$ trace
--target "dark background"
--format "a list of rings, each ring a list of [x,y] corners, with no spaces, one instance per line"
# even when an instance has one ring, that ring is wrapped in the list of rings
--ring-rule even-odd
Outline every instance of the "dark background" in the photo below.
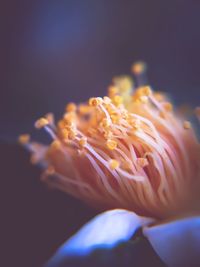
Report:
[[[28,154],[15,144],[16,137],[23,132],[33,133],[35,137],[40,137],[33,128],[34,120],[52,110],[58,118],[68,101],[82,102],[93,95],[105,95],[107,86],[114,75],[129,73],[131,64],[137,60],[144,60],[148,65],[148,79],[155,89],[164,90],[172,94],[177,103],[188,103],[194,106],[200,103],[200,0],[103,0],[27,1],[9,0],[0,2],[1,21],[0,50],[0,136],[1,140],[0,151],[0,176],[4,207],[1,221],[5,221],[5,226],[1,227],[4,233],[5,239],[4,243],[6,263],[1,266],[38,266],[48,258],[56,247],[95,213],[79,202],[57,192],[49,192],[39,180],[40,170],[29,165]]]

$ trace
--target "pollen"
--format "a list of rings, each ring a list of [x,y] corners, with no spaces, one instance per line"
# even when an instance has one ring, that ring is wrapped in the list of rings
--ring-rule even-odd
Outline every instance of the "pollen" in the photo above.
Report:
[[[148,160],[145,158],[138,158],[137,161],[138,166],[140,166],[142,168],[146,167],[148,164]]]
[[[77,106],[73,103],[72,102],[70,103],[66,106],[66,111],[69,112],[75,112],[77,108]]]
[[[116,170],[119,166],[119,162],[117,160],[113,159],[111,159],[109,163],[109,165],[111,169],[112,170]]]
[[[86,137],[82,137],[79,141],[79,145],[82,147],[84,147],[87,143],[87,138]]]
[[[118,88],[116,86],[112,86],[112,84],[108,89],[108,95],[111,99],[112,98],[118,93]]]
[[[188,130],[189,129],[191,128],[191,123],[188,121],[184,121],[183,125],[184,129]]]
[[[54,124],[54,115],[51,113],[47,113],[45,116],[46,119],[48,120],[49,124]]]
[[[112,150],[116,149],[117,145],[117,142],[114,140],[108,139],[106,143],[107,147],[111,150]]]
[[[18,139],[19,143],[24,144],[25,144],[29,143],[30,139],[30,135],[28,134],[24,134],[20,135]]]
[[[113,97],[112,100],[113,102],[117,107],[123,103],[123,98],[121,96],[117,95]]]
[[[89,105],[92,106],[96,107],[97,106],[101,104],[102,104],[102,98],[98,97],[96,98],[90,98],[89,101]]]
[[[173,109],[173,105],[169,102],[165,102],[163,105],[164,109],[168,112],[172,111]]]
[[[109,120],[106,118],[104,118],[101,123],[101,126],[104,128],[108,129],[109,128],[111,124]]]
[[[65,128],[61,128],[59,132],[60,133],[60,137],[63,139],[68,139],[69,135],[69,131]]]
[[[38,129],[40,129],[44,127],[49,124],[49,121],[45,118],[42,118],[38,119],[35,123],[35,127]]]
[[[132,68],[132,72],[136,75],[138,75],[146,71],[146,64],[144,62],[140,61],[138,62],[137,62],[133,64],[131,70]]]
[[[57,150],[61,148],[61,142],[58,140],[54,140],[51,144],[51,148]]]
[[[141,86],[138,90],[137,88],[136,94],[138,94],[138,96],[150,96],[152,94],[152,90],[151,90],[150,86],[146,86],[142,87]]]

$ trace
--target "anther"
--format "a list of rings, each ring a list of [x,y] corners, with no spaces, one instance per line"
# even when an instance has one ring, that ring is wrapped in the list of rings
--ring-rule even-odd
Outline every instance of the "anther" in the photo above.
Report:
[[[26,134],[21,134],[23,135],[20,135],[18,139],[19,143],[24,144],[25,144],[29,143],[30,139],[30,135]]]
[[[115,86],[110,86],[108,89],[108,95],[111,99],[112,98],[118,93],[118,88]]]
[[[42,118],[38,119],[35,123],[35,127],[38,129],[40,129],[44,127],[49,124],[49,121],[45,118]]]
[[[96,98],[90,98],[89,101],[89,105],[92,106],[97,106],[101,104],[102,102],[102,98],[98,97]]]
[[[105,128],[107,128],[111,125],[109,120],[106,118],[104,118],[101,123],[101,126]]]
[[[111,150],[112,150],[116,149],[117,145],[117,142],[115,140],[109,139],[108,139],[106,143],[107,147]]]
[[[79,145],[82,147],[84,147],[87,143],[87,138],[86,137],[82,137],[79,141]]]
[[[66,112],[75,112],[77,108],[77,107],[74,103],[71,103],[67,104],[66,108]]]
[[[143,168],[148,165],[148,160],[145,158],[137,158],[136,163],[137,161],[137,165],[141,167],[142,168]]]
[[[183,124],[184,129],[186,129],[186,130],[191,128],[191,123],[188,121],[184,121]]]
[[[132,72],[136,75],[139,75],[145,72],[146,70],[146,64],[144,62],[140,61],[138,62],[137,62],[133,64],[131,70],[132,68]]]
[[[54,140],[51,144],[51,148],[57,150],[61,147],[61,144],[59,140]]]
[[[173,107],[173,106],[170,102],[167,102],[163,103],[163,108],[168,112],[172,111]]]
[[[113,159],[111,159],[109,163],[109,165],[111,169],[112,170],[116,170],[119,166],[119,162],[117,160]]]
[[[115,95],[112,99],[113,102],[117,107],[123,103],[123,98],[121,96],[117,95]]]

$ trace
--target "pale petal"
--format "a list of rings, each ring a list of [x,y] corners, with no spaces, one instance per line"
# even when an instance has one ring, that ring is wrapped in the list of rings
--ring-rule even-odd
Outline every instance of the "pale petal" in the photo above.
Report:
[[[190,267],[195,266],[200,266],[200,217],[194,217],[190,218],[186,218],[181,220],[173,221],[172,222],[150,227],[145,227],[143,230],[144,235],[146,236],[157,253],[163,261],[170,267],[179,266],[183,267],[184,266]]]
[[[58,266],[62,262],[68,257],[76,255],[78,256],[85,255],[97,248],[111,248],[115,246],[119,242],[129,240],[136,230],[141,226],[151,223],[154,220],[149,218],[139,216],[132,212],[119,209],[115,209],[117,210],[108,211],[101,214],[97,216],[91,221],[84,226],[61,247],[53,257],[47,264],[46,267]]]

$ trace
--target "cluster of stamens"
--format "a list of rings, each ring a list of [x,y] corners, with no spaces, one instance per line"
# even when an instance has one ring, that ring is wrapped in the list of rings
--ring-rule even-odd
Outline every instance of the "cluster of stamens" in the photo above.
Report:
[[[34,152],[34,156],[40,161],[44,161],[48,166],[43,176],[44,180],[53,186],[84,200],[92,205],[102,208],[126,208],[143,215],[162,217],[174,212],[184,206],[185,200],[189,198],[188,188],[192,188],[200,180],[199,151],[199,144],[190,122],[179,117],[173,112],[173,107],[164,94],[154,92],[149,86],[143,85],[134,86],[132,79],[126,76],[113,78],[113,83],[108,90],[108,96],[90,98],[88,103],[78,105],[71,103],[66,106],[66,111],[60,121],[55,125],[52,113],[34,123],[37,128],[45,128],[50,134],[53,140],[49,147],[36,149],[34,144],[28,144]],[[141,77],[146,67],[143,63],[137,63],[132,68],[135,75]],[[29,137],[24,135],[20,138],[22,143],[28,143]]]

